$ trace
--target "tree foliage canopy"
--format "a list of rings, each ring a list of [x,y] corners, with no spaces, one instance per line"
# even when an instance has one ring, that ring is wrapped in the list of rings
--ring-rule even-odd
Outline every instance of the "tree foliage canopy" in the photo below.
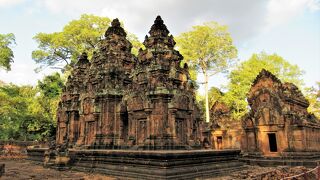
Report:
[[[35,62],[41,66],[35,70],[40,71],[46,67],[50,67],[65,70],[71,67],[73,63],[75,63],[77,59],[82,52],[87,52],[88,56],[91,57],[98,43],[103,37],[104,33],[109,26],[111,21],[109,18],[105,17],[94,16],[94,15],[83,14],[80,19],[74,20],[70,22],[65,26],[61,32],[47,33],[38,33],[35,37],[34,35],[34,39],[38,44],[38,49],[32,52],[32,57],[35,61]],[[140,43],[135,35],[129,33],[128,39],[132,42],[134,47],[132,52],[138,52],[139,47],[142,47],[142,43]]]
[[[237,56],[237,50],[233,43],[230,33],[228,31],[226,26],[222,26],[215,22],[208,22],[203,25],[197,26],[193,26],[193,29],[191,31],[183,33],[176,38],[178,48],[181,53],[184,57],[184,61],[189,64],[192,70],[200,72],[204,75],[205,93],[206,121],[209,122],[210,120],[209,116],[209,112],[208,83],[209,77],[221,72],[226,72],[230,66]],[[193,79],[195,79],[195,74],[194,72],[191,73]]]
[[[290,82],[296,84],[300,89],[303,84],[301,77],[304,72],[296,65],[291,64],[280,56],[276,54],[272,54],[270,55],[263,52],[257,54],[253,54],[248,60],[243,62],[237,66],[234,70],[232,70],[228,77],[230,81],[228,85],[227,84],[228,91],[223,97],[223,101],[228,104],[231,108],[235,119],[239,119],[246,113],[248,109],[247,107],[246,96],[251,86],[253,81],[259,73],[263,68],[269,71],[275,75],[283,82]]]
[[[46,77],[41,81],[39,81],[37,87],[27,86],[19,86],[11,84],[0,84],[0,139],[5,140],[11,139],[20,140],[44,140],[49,137],[55,135],[55,125],[56,127],[55,117],[57,105],[62,87],[62,81],[58,73]]]
[[[209,101],[209,107],[211,108],[217,100],[218,100],[223,97],[224,94],[219,88],[215,87],[211,87],[208,93]]]
[[[227,26],[222,26],[215,22],[208,22],[203,25],[197,26],[193,26],[192,30],[188,32],[183,33],[176,38],[178,48],[181,53],[184,57],[184,59],[190,66],[203,73],[206,72],[213,75],[220,72],[226,71],[229,66],[233,60],[237,57],[237,50],[233,43],[231,36],[227,29]]]
[[[51,75],[49,75],[44,77],[42,81],[38,81],[38,87],[43,96],[48,98],[50,99],[58,97],[61,93],[64,85],[63,81],[59,73],[55,73]]]
[[[8,71],[11,70],[11,63],[13,63],[14,54],[13,53],[12,49],[11,49],[14,44],[16,44],[15,39],[15,38],[14,34],[10,33],[8,34],[0,34],[0,68],[2,68]]]
[[[306,94],[306,98],[307,98],[310,104],[308,108],[308,111],[313,114],[320,120],[320,82],[317,82],[317,86],[319,87],[309,87],[305,89]]]

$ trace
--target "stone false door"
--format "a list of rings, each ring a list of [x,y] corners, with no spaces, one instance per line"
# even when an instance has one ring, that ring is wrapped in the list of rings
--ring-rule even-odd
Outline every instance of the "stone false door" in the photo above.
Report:
[[[75,144],[78,139],[80,135],[80,130],[79,125],[80,127],[79,120],[80,118],[79,111],[73,111],[72,113],[71,111],[70,126],[69,133],[69,137],[70,143]]]
[[[60,127],[58,127],[57,136],[57,144],[63,144],[63,140],[66,135],[66,124],[64,122],[60,122],[58,126]]]
[[[179,145],[185,145],[186,143],[186,123],[184,119],[178,118],[175,120],[175,124],[176,138]]]
[[[86,134],[85,132],[86,136],[85,134],[86,139],[85,137],[85,143],[86,145],[90,145],[94,142],[96,133],[96,122],[94,121],[87,121],[85,127],[86,127],[85,130]]]
[[[139,145],[143,145],[147,137],[147,123],[146,119],[140,119],[136,122],[138,123],[137,128],[138,126],[137,133],[137,144]]]

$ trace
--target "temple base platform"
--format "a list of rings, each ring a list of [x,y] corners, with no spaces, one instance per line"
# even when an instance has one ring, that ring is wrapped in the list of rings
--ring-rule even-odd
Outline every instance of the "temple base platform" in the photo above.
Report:
[[[320,152],[281,152],[280,154],[268,155],[270,156],[260,155],[262,154],[257,152],[255,153],[246,153],[241,157],[241,161],[242,161],[249,165],[256,165],[264,167],[270,166],[268,167],[281,166],[303,166],[312,168],[317,166],[320,165]]]
[[[243,162],[239,161],[240,150],[173,150],[150,151],[146,150],[112,150],[90,149],[81,150],[77,149],[69,149],[68,154],[69,159],[64,169],[67,167],[72,170],[92,172],[100,173],[115,177],[124,178],[147,179],[191,179],[200,178],[215,177],[228,174],[235,171],[242,170],[246,167]],[[38,155],[39,150],[37,151],[29,150],[31,155]],[[39,160],[39,157],[29,159]],[[57,165],[61,167],[61,164]]]

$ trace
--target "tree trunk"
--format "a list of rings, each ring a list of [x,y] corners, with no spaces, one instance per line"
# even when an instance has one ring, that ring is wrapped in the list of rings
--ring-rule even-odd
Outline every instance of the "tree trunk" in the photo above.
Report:
[[[206,118],[206,122],[210,122],[209,108],[209,104],[208,91],[208,80],[209,78],[207,73],[205,71],[204,75],[205,79],[205,102]]]

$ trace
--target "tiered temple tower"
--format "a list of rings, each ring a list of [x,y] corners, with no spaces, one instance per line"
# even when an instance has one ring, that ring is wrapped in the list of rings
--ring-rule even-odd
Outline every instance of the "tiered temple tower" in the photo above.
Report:
[[[194,146],[200,142],[200,132],[199,125],[200,117],[198,109],[195,103],[193,84],[189,77],[188,68],[186,64],[181,68],[182,55],[178,51],[174,50],[175,42],[172,35],[169,35],[169,31],[159,15],[154,22],[149,32],[150,36],[146,36],[144,42],[146,49],[139,52],[137,65],[132,74],[133,80],[133,87],[128,94],[128,103],[129,123],[130,127],[129,132],[129,137],[135,139],[135,143],[140,146],[158,148],[186,148],[186,146]]]
[[[83,53],[80,57],[67,81],[66,85],[62,92],[62,96],[61,100],[58,105],[57,118],[57,133],[56,140],[58,144],[68,145],[76,142],[79,137],[80,133],[80,128],[79,130],[80,122],[79,124],[80,116],[80,95],[84,93],[86,89],[86,84],[84,80],[87,76],[90,65],[87,54]]]
[[[159,15],[149,31],[150,37],[146,36],[144,43],[146,49],[139,51],[138,58],[131,54],[132,45],[126,38],[126,34],[117,19],[113,20],[111,27],[105,32],[105,39],[99,43],[97,52],[94,53],[90,64],[85,53],[80,57],[67,83],[58,112],[58,120],[57,143],[61,145],[65,144],[69,147],[82,147],[107,149],[111,148],[124,149],[189,149],[200,146],[201,134],[199,126],[200,122],[200,113],[196,104],[193,83],[190,79],[187,64],[181,65],[182,55],[174,49],[175,41]]]
[[[98,46],[98,51],[93,55],[92,62],[87,79],[87,88],[86,92],[82,97],[82,103],[84,127],[81,131],[83,139],[78,142],[78,145],[94,146],[100,146],[100,148],[124,145],[124,140],[127,133],[124,129],[128,122],[127,117],[122,116],[125,114],[124,110],[125,108],[122,99],[131,83],[130,74],[134,67],[136,60],[135,58],[131,53],[132,44],[126,39],[126,34],[124,30],[120,25],[119,19],[114,19],[110,28],[106,31],[104,40],[102,40]]]

